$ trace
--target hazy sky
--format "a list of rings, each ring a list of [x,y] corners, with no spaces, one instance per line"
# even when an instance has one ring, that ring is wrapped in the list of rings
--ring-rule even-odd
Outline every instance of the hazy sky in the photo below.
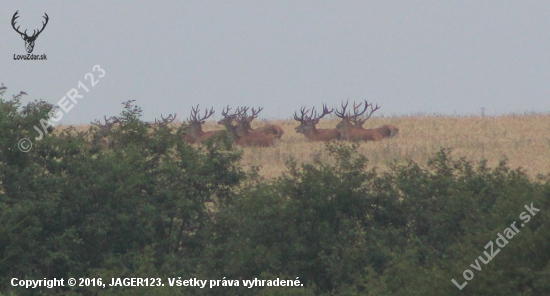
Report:
[[[90,90],[61,121],[66,124],[87,123],[104,115],[118,115],[122,109],[121,102],[133,99],[144,109],[145,121],[174,111],[180,119],[185,119],[194,105],[213,106],[217,111],[214,117],[219,118],[222,107],[242,105],[265,107],[259,118],[289,118],[302,105],[319,106],[324,103],[337,107],[343,99],[372,101],[381,105],[379,115],[401,115],[421,112],[458,115],[479,114],[483,106],[488,114],[550,112],[550,1],[282,1],[218,1],[3,1],[0,19],[0,81],[8,87],[7,96],[23,90],[29,94],[23,102],[40,98],[55,104],[81,80]],[[11,26],[11,19],[18,9],[20,16],[16,23],[30,32],[41,27],[45,11],[49,16],[49,23],[37,39],[33,54],[47,54],[47,61],[30,61],[14,60],[14,54],[26,54],[24,42]],[[92,88],[85,76],[97,63],[107,74]]]

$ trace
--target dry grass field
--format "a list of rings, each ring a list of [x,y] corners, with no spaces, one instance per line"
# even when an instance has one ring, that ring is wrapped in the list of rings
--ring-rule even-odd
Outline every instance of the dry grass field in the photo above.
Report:
[[[465,157],[469,160],[476,162],[486,158],[490,166],[494,167],[500,160],[507,159],[511,168],[522,167],[528,175],[534,178],[538,174],[550,174],[550,114],[545,115],[509,115],[493,117],[470,116],[466,117],[444,116],[412,116],[377,118],[371,118],[365,124],[364,128],[373,128],[385,124],[392,124],[398,127],[400,131],[397,137],[375,142],[360,143],[359,151],[369,159],[371,165],[383,170],[388,168],[390,163],[402,163],[410,159],[423,164],[428,158],[442,147],[451,148],[453,157]],[[261,175],[267,178],[275,177],[285,170],[285,162],[293,157],[299,162],[311,160],[314,155],[327,155],[323,143],[308,142],[302,134],[296,133],[294,129],[299,124],[293,120],[277,120],[269,123],[281,125],[286,132],[277,146],[268,148],[244,148],[243,166],[259,166]],[[340,121],[339,117],[331,119],[322,119],[317,128],[333,128]],[[205,125],[205,130],[219,129],[218,125],[213,122]],[[262,121],[256,121],[255,127],[263,125]]]
[[[403,163],[410,159],[423,164],[431,155],[442,147],[451,148],[453,157],[462,157],[475,162],[486,159],[492,168],[501,160],[507,159],[510,167],[515,168],[520,167],[533,179],[539,174],[547,175],[550,171],[550,115],[530,114],[528,115],[508,115],[493,117],[470,116],[466,117],[424,115],[376,118],[369,119],[363,127],[372,128],[385,124],[392,124],[398,127],[400,131],[397,137],[375,142],[360,143],[359,152],[369,159],[370,166],[374,166],[381,170],[387,169],[390,163]],[[308,142],[304,136],[295,132],[296,121],[290,119],[270,121],[269,123],[281,125],[286,132],[276,147],[260,148],[245,148],[242,163],[245,168],[252,166],[260,166],[260,175],[268,179],[280,175],[286,168],[285,163],[293,156],[299,163],[311,160],[314,155],[327,156],[323,143],[315,142]],[[322,119],[317,128],[334,128],[340,119]],[[205,131],[223,128],[213,121],[209,121],[202,127]],[[253,127],[258,127],[266,123],[258,120],[253,122]]]

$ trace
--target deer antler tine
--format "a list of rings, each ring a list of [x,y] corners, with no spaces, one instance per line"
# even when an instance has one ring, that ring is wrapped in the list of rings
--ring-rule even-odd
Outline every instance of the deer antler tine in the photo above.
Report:
[[[357,110],[354,110],[354,117],[356,118],[360,116],[366,112],[369,107],[370,106],[366,100],[365,101],[364,100],[365,104],[363,111],[362,111],[358,113],[357,114]],[[359,108],[363,104],[361,103],[356,107]]]
[[[15,27],[16,23],[16,19],[20,17],[18,14],[18,11],[15,11],[17,12],[13,15],[12,20],[12,26],[16,32],[22,35],[25,34],[19,31],[20,26],[16,27],[18,28]]]
[[[227,116],[229,112],[231,109],[229,105],[227,105],[227,107],[222,110],[222,116]]]
[[[294,115],[296,121],[302,122],[305,121],[304,117],[307,112],[309,112],[309,109],[307,109],[307,111],[305,106],[301,106],[300,111],[301,115],[299,118],[296,113],[296,111]]]
[[[306,118],[309,120],[315,120],[315,119],[317,116],[317,112],[315,108],[316,107],[312,107],[311,112],[310,110],[310,115]]]
[[[177,114],[173,113],[175,114],[170,114],[165,118],[161,113],[161,119],[163,120],[159,120],[155,119],[155,122],[157,125],[166,124],[166,125],[174,121],[177,115]]]
[[[370,104],[370,109],[371,109],[369,113],[369,114],[366,119],[369,119],[375,111],[379,109],[380,108],[378,104],[376,104],[376,105],[373,109],[372,104]]]
[[[252,108],[251,113],[252,111],[252,115],[249,117],[249,121],[251,121],[256,118],[263,109],[263,108],[260,107],[258,110],[255,110],[255,108]]]
[[[336,110],[335,113],[337,117],[342,118],[348,118],[349,116],[349,114],[346,114],[346,110],[349,102],[349,100],[346,100],[346,103],[344,104],[343,100],[341,104],[342,110],[343,111],[340,111]]]
[[[199,112],[199,105],[198,103],[196,107],[191,106],[193,107],[191,107],[192,109],[191,114],[189,118],[188,117],[188,121],[198,121],[197,116]]]
[[[38,30],[35,34],[33,30],[33,36],[34,38],[36,34],[36,37],[44,30],[48,22],[49,18],[47,14],[45,12],[45,16],[42,17],[45,19],[45,22],[43,22],[43,26],[42,29]]]
[[[323,104],[323,111],[324,115],[326,115],[332,113],[334,110],[334,108],[329,111],[327,106],[325,105],[327,104]]]
[[[356,126],[362,126],[373,114],[376,110],[380,109],[380,107],[377,103],[375,107],[373,107],[372,103],[369,104],[365,99],[365,105],[366,103],[365,110],[359,114],[354,118],[352,120]],[[370,109],[370,110],[367,115],[366,114],[363,119],[359,118],[359,115],[361,115],[366,112],[369,107]]]
[[[303,121],[299,118],[298,117],[296,112],[296,110],[294,114],[294,118],[297,122],[298,121],[302,122]]]

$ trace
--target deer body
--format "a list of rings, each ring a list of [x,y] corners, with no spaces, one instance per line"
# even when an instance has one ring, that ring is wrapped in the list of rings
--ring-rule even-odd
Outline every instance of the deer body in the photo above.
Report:
[[[375,129],[365,129],[359,126],[355,126],[349,121],[344,119],[336,126],[339,132],[342,140],[355,141],[380,141],[383,137],[380,132]]]
[[[247,147],[253,146],[260,147],[270,147],[275,145],[277,140],[273,137],[260,134],[256,135],[252,134],[248,134],[250,135],[236,136],[237,137],[235,143],[240,146]]]
[[[315,125],[308,125],[302,124],[296,128],[296,133],[302,133],[310,141],[326,141],[339,140],[340,136],[337,129],[317,129]]]
[[[375,130],[383,136],[381,137],[388,138],[393,137],[399,134],[399,130],[396,126],[392,125],[384,125],[374,129]]]
[[[252,129],[248,130],[249,132],[254,133],[260,133],[266,135],[273,135],[277,138],[279,139],[283,136],[284,132],[284,131],[281,126],[275,125],[267,125],[256,129]]]
[[[188,128],[188,131],[184,138],[188,143],[198,143],[203,142],[220,133],[222,131],[210,131],[204,132],[202,129],[202,125],[201,123],[197,124],[193,124],[191,123]]]

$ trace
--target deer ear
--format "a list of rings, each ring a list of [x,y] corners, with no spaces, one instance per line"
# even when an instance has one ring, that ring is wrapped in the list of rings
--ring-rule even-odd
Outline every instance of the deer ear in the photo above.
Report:
[[[20,35],[23,40],[25,40],[25,36],[22,34]]]
[[[314,124],[318,124],[320,119],[316,119],[314,122]]]
[[[205,124],[205,123],[204,119],[202,122],[201,120],[201,124]]]

